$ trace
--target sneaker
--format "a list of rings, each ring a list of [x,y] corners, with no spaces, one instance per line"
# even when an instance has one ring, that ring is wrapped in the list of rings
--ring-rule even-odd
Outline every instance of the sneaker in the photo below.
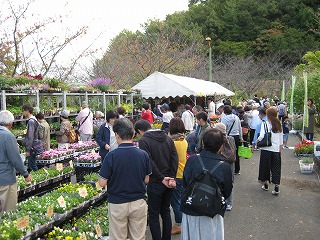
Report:
[[[277,196],[278,194],[279,196],[280,191],[279,190],[277,191],[274,190],[273,189],[272,194]]]
[[[270,190],[269,189],[268,184],[264,184],[263,186],[262,184],[262,189],[266,191]]]
[[[181,232],[181,226],[174,225],[172,228],[171,232],[171,236],[172,235],[180,234]]]
[[[234,175],[240,175],[242,173],[238,172],[236,173],[235,171]]]
[[[272,192],[273,195],[279,195],[280,192],[279,187],[280,186],[275,186],[274,190]]]
[[[227,205],[226,207],[226,211],[231,211],[232,209],[232,205]]]

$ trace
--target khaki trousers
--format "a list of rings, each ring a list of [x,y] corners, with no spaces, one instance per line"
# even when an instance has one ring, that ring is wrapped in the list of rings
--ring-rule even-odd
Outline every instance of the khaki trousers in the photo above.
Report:
[[[133,240],[141,240],[145,239],[145,235],[147,222],[147,204],[145,200],[141,199],[136,201],[120,204],[108,203],[109,227],[109,240],[124,240],[128,239]]]
[[[17,183],[14,183],[14,184],[2,186],[0,186],[0,212],[4,211],[8,211],[16,208],[18,195],[17,192]]]

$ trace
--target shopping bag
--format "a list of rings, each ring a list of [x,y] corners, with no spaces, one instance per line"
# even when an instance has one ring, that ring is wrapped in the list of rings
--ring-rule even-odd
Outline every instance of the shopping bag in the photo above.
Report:
[[[250,159],[252,157],[252,153],[251,148],[243,146],[239,146],[238,149],[238,153],[239,157],[244,157],[242,158]]]

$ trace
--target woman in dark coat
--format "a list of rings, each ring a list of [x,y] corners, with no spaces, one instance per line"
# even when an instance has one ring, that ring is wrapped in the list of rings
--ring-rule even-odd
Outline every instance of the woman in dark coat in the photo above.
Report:
[[[308,119],[308,127],[304,127],[304,132],[306,136],[307,140],[313,141],[314,134],[315,120],[316,106],[315,106],[312,98],[309,98],[308,101]]]
[[[181,240],[199,239],[224,240],[224,222],[223,218],[225,211],[225,207],[221,209],[219,213],[212,218],[207,216],[203,216],[200,214],[189,209],[185,209],[183,205],[181,205],[181,211],[183,212],[182,221],[182,231]],[[203,142],[204,149],[200,153],[201,158],[206,169],[211,170],[220,162],[226,159],[218,153],[224,141],[223,133],[217,129],[209,129],[204,133]],[[231,193],[233,185],[232,182],[232,174],[230,166],[227,162],[223,162],[213,174],[221,189],[221,193],[226,200]],[[184,188],[197,176],[203,171],[197,155],[193,155],[188,160],[185,167],[183,177],[183,184]]]
[[[99,151],[99,155],[101,156],[102,162],[109,151],[111,151],[117,148],[118,146],[113,128],[113,124],[115,120],[119,117],[118,113],[112,110],[111,110],[106,113],[106,123],[105,123],[101,125],[96,136],[96,140],[100,148]]]

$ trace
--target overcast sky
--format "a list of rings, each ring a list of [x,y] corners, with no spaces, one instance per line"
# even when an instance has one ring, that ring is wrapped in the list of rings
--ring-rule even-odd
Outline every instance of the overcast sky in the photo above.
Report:
[[[72,45],[72,49],[68,49],[64,54],[71,55],[84,49],[101,33],[103,34],[95,41],[94,48],[100,48],[106,50],[110,40],[118,34],[121,30],[126,29],[134,31],[141,29],[139,26],[149,19],[157,19],[164,20],[167,14],[188,9],[188,0],[103,0],[37,0],[31,4],[28,11],[28,15],[32,18],[37,18],[41,19],[47,17],[64,16],[63,21],[63,27],[54,27],[50,28],[50,33],[46,34],[59,35],[64,36],[66,32],[73,31],[82,26],[88,26],[89,28],[86,36]],[[16,5],[27,2],[27,0],[9,0]],[[0,0],[1,5],[8,0]]]

